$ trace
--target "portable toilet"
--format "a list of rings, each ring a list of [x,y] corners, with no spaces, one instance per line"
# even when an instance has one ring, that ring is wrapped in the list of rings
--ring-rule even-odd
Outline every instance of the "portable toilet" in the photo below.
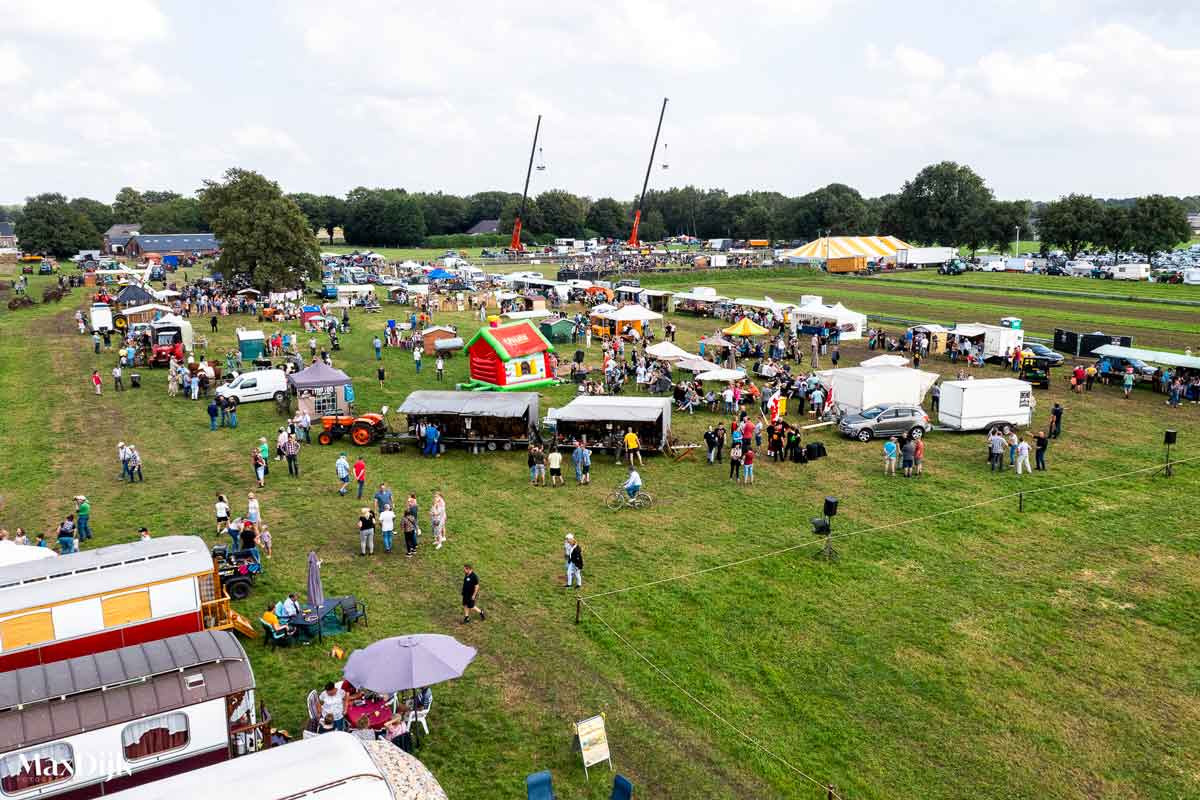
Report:
[[[1000,320],[1001,326],[1013,329],[1021,329],[1022,325],[1022,319],[1015,317],[1005,317]]]
[[[238,329],[236,333],[239,352],[242,360],[249,361],[261,358],[265,349],[265,342],[264,333],[259,330],[252,330]]]
[[[539,324],[539,328],[542,334],[552,343],[563,343],[570,342],[575,328],[575,323],[569,319],[561,318],[553,321],[545,320]]]

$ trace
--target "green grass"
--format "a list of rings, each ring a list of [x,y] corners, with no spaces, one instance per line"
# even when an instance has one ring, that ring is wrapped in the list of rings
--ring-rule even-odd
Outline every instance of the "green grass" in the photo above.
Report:
[[[841,562],[830,567],[801,551],[590,602],[608,624],[696,697],[808,775],[835,784],[846,798],[1174,798],[1198,796],[1199,671],[1196,666],[1200,564],[1192,505],[1200,480],[1200,466],[1188,465],[1170,480],[1140,476],[1026,496],[1024,513],[1012,500],[840,540]],[[607,512],[601,501],[623,472],[598,455],[591,488],[529,489],[523,453],[449,454],[437,460],[367,451],[369,484],[387,480],[398,494],[417,492],[424,517],[434,488],[448,497],[450,543],[440,552],[423,547],[417,558],[355,558],[357,501],[336,496],[333,463],[339,448],[306,447],[297,481],[276,461],[261,499],[276,545],[267,573],[241,611],[256,616],[264,602],[303,588],[306,551],[320,552],[328,593],[355,593],[369,604],[370,624],[336,639],[349,650],[401,632],[447,632],[480,649],[465,678],[436,688],[431,734],[419,754],[453,797],[516,797],[528,772],[551,768],[559,798],[607,798],[610,780],[602,768],[587,782],[571,745],[571,721],[606,712],[615,768],[634,779],[638,796],[660,798],[823,798],[825,793],[724,728],[655,673],[593,616],[575,626],[573,596],[560,588],[562,536],[574,530],[586,550],[588,594],[715,566],[811,540],[808,523],[826,494],[841,497],[838,534],[924,516],[1015,492],[1078,481],[1155,464],[1164,426],[1180,430],[1179,458],[1200,454],[1198,406],[1169,411],[1159,395],[1140,389],[1128,403],[1110,388],[1071,397],[1059,381],[1038,396],[1038,423],[1055,400],[1065,403],[1066,435],[1050,449],[1050,473],[1021,477],[987,473],[979,436],[936,433],[929,437],[928,476],[916,482],[883,477],[876,447],[817,433],[831,455],[807,466],[760,463],[755,487],[739,487],[726,480],[727,467],[652,456],[642,472],[657,504],[647,512]],[[237,431],[209,432],[203,404],[166,398],[163,372],[143,370],[144,389],[94,398],[85,383],[90,370],[113,364],[70,329],[69,312],[86,300],[78,289],[63,306],[0,314],[0,440],[6,451],[0,524],[47,530],[82,492],[91,496],[98,545],[131,540],[142,523],[155,532],[210,534],[212,495],[225,491],[240,511],[252,486],[248,453],[259,435],[272,436],[280,421],[268,403],[246,405]],[[298,733],[306,691],[339,674],[341,664],[314,647],[272,652],[247,641],[263,697],[281,724]],[[398,405],[412,388],[438,388],[430,369],[417,378],[406,355],[386,351],[387,385],[379,389],[369,339],[392,313],[357,316],[335,364],[353,375],[361,409]],[[831,300],[856,282],[741,272],[728,282],[708,274],[689,281],[779,298],[816,286]],[[482,575],[487,622],[458,626],[457,591],[464,559]],[[144,457],[147,483],[131,486],[116,481],[115,442],[136,442]],[[675,416],[676,435],[694,442],[717,415]],[[690,348],[713,323],[681,316],[679,344]],[[230,348],[235,327],[253,320],[225,318],[209,352]],[[542,411],[570,399],[569,386],[543,393]],[[844,365],[868,355],[860,344],[843,347]],[[466,377],[461,356],[448,365],[449,382]],[[439,318],[474,331],[465,314]],[[920,300],[906,300],[914,317],[925,313]],[[949,363],[935,359],[928,368],[949,373]]]

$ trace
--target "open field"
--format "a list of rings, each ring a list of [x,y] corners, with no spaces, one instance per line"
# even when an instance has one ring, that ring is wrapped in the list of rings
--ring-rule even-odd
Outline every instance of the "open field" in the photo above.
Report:
[[[1190,346],[1195,350],[1200,342],[1200,314],[1189,308],[1136,302],[1110,297],[1082,298],[1005,292],[1000,285],[993,289],[960,289],[958,278],[974,278],[984,273],[953,277],[935,276],[912,281],[834,276],[811,270],[784,269],[768,271],[715,271],[646,276],[643,285],[680,290],[696,285],[708,285],[727,296],[760,297],[766,294],[777,300],[798,302],[802,294],[819,294],[828,302],[839,301],[859,312],[948,324],[954,322],[997,322],[1002,316],[1021,316],[1024,328],[1036,336],[1051,338],[1055,326],[1134,335],[1135,345],[1180,350]],[[1025,279],[1040,278],[1048,286],[1060,285],[1059,281],[1100,284],[1111,288],[1111,282],[1024,275]],[[904,273],[905,278],[927,273]],[[1158,288],[1194,289],[1182,286]],[[1190,298],[1191,291],[1180,294]]]
[[[1200,303],[1200,286],[1193,285],[1122,281],[1017,273],[973,272],[958,276],[941,276],[934,270],[885,273],[874,277],[873,279],[899,283],[919,282],[923,285],[932,284],[973,288],[979,286],[1000,290],[1024,289],[1040,292],[1064,292],[1093,295],[1105,299],[1120,299],[1133,298],[1153,300],[1181,300]]]
[[[464,679],[438,688],[421,757],[453,797],[520,797],[525,773],[550,768],[562,800],[607,798],[611,781],[601,767],[587,783],[570,744],[570,722],[606,712],[615,768],[633,779],[637,796],[659,798],[824,798],[807,777],[835,784],[844,798],[1178,798],[1200,796],[1200,677],[1194,651],[1200,632],[1200,544],[1193,515],[1200,461],[1180,466],[1171,480],[1141,474],[1088,484],[1079,483],[1160,463],[1163,427],[1179,429],[1178,459],[1200,456],[1200,405],[1168,410],[1160,396],[1141,389],[1126,403],[1113,388],[1071,397],[1060,380],[1037,396],[1039,425],[1055,400],[1066,406],[1064,438],[1050,446],[1048,473],[990,475],[980,437],[931,433],[924,479],[882,477],[876,444],[851,443],[819,430],[830,457],[806,466],[760,462],[754,487],[729,482],[726,466],[652,456],[642,473],[657,504],[647,512],[607,512],[601,500],[624,472],[597,454],[591,488],[530,489],[522,452],[421,459],[416,453],[366,454],[370,487],[385,479],[399,495],[417,492],[424,520],[434,488],[447,495],[450,543],[438,552],[424,544],[417,557],[357,558],[356,500],[337,497],[333,463],[340,448],[305,447],[298,480],[276,461],[260,498],[276,551],[243,613],[257,616],[265,602],[303,588],[305,553],[314,547],[323,559],[327,593],[354,593],[367,602],[370,623],[336,639],[348,650],[387,635],[427,631],[453,634],[481,651]],[[203,404],[166,397],[163,371],[142,370],[144,389],[93,397],[85,377],[114,362],[73,332],[69,314],[86,299],[77,289],[63,306],[0,313],[0,444],[4,449],[0,525],[45,530],[68,512],[73,494],[89,494],[98,544],[130,540],[141,523],[156,533],[212,534],[212,497],[225,491],[239,512],[252,485],[249,448],[281,424],[270,403],[243,406],[238,429],[210,432]],[[789,299],[814,291],[860,310],[924,318],[993,320],[1014,312],[1042,333],[1069,312],[1090,329],[1128,320],[1139,342],[1185,347],[1188,324],[1148,305],[1097,301],[1075,311],[1064,301],[932,287],[922,293],[876,281],[749,271],[652,280],[658,285],[715,285],[724,294]],[[360,410],[397,405],[414,388],[438,388],[429,359],[418,377],[406,352],[384,352],[387,381],[380,389],[369,339],[393,313],[357,314],[334,364],[353,375]],[[269,652],[256,640],[247,644],[264,697],[281,725],[298,734],[306,691],[339,674],[340,664],[316,647]],[[564,532],[579,535],[586,555],[586,595],[601,593],[793,547],[786,554],[588,601],[582,625],[574,626],[575,596],[560,588]],[[809,522],[826,494],[841,497],[837,565],[813,560]],[[464,559],[480,572],[488,621],[458,626],[457,593]],[[119,483],[114,448],[119,439],[137,444],[145,462],[146,484]],[[732,725],[786,761],[776,760],[725,727],[635,655],[625,641]],[[721,417],[706,412],[674,420],[677,436],[692,442]],[[258,326],[249,318],[228,317],[208,350],[214,358],[232,346],[235,325]],[[713,322],[678,316],[679,344],[691,349]],[[542,393],[542,413],[572,396],[566,385]],[[440,316],[469,335],[477,326],[464,314]],[[465,378],[466,359],[448,362],[448,383]],[[858,363],[866,347],[848,343],[841,363]],[[924,366],[949,374],[949,362],[935,358]],[[1101,307],[1112,320],[1086,322]],[[1016,491],[1029,491],[1019,512]]]

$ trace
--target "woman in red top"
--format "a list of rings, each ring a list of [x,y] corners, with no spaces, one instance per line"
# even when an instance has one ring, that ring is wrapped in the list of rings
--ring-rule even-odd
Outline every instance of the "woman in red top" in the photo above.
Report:
[[[96,395],[101,395],[101,386],[102,382],[98,370],[93,370],[91,377],[91,381]]]

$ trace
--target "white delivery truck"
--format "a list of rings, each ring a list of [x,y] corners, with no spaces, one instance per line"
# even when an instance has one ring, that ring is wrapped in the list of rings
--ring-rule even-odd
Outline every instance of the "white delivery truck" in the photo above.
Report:
[[[1024,272],[1028,273],[1033,271],[1033,260],[1028,258],[1009,258],[1005,261],[1004,270],[1008,272]]]
[[[1001,271],[1005,269],[1006,260],[1003,256],[987,255],[979,258],[979,270],[984,272]]]
[[[961,431],[987,430],[994,426],[1024,427],[1031,423],[1034,403],[1031,384],[1025,381],[1009,378],[947,381],[941,384],[938,414],[938,422],[941,427]]]
[[[896,250],[896,263],[897,267],[919,268],[925,266],[938,266],[958,257],[957,249],[950,247],[924,247],[922,248],[904,248]]]

